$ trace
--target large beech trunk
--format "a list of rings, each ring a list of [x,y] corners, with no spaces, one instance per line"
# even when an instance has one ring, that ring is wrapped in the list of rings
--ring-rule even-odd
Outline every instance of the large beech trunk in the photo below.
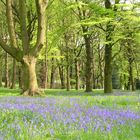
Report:
[[[21,94],[25,95],[29,95],[32,96],[41,94],[39,92],[37,80],[35,66],[36,68],[36,58],[32,57],[26,57],[23,62],[22,64],[23,70],[23,93]]]

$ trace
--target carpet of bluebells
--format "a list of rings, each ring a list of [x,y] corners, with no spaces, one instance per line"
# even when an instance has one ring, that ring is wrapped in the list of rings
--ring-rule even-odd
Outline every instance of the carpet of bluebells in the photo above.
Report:
[[[84,96],[78,97],[34,97],[23,97],[19,96],[12,97],[0,97],[0,140],[140,140],[140,97],[129,97],[125,96],[120,97],[114,96],[94,96],[88,97]]]

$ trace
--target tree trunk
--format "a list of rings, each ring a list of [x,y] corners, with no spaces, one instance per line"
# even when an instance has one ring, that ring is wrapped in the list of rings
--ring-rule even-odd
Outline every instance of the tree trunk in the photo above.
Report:
[[[19,86],[20,89],[23,89],[23,77],[22,79],[23,76],[21,66],[19,66],[18,69],[18,74]]]
[[[133,67],[132,62],[129,62],[129,89],[133,91],[135,91],[135,87],[133,75]]]
[[[70,79],[73,79],[73,65],[70,65],[69,67],[69,71]],[[73,82],[70,81],[70,85],[72,89],[73,87]]]
[[[32,96],[36,95],[40,95],[39,91],[38,86],[37,80],[35,67],[36,65],[36,58],[32,56],[30,56],[26,57],[28,56],[24,57],[24,62],[22,63],[23,73],[23,95],[28,95]]]
[[[59,66],[59,72],[61,84],[61,89],[65,89],[65,81],[64,74],[64,70],[63,66]]]
[[[70,91],[70,73],[69,66],[67,66],[66,70],[66,74],[67,84],[66,85],[67,91]]]
[[[95,67],[95,58],[93,56],[93,71],[92,69],[93,73],[92,75],[93,81],[92,80],[93,84],[93,89],[96,89],[97,86],[95,85],[97,85],[96,82]]]
[[[108,44],[106,44],[105,47],[105,60],[104,75],[104,93],[112,93],[112,46],[111,46]]]
[[[41,79],[40,83],[40,87],[46,89],[47,87],[47,66],[46,62],[42,61],[44,62],[41,62],[40,75],[40,81]]]
[[[98,45],[98,50],[99,64],[98,68],[99,70],[99,76],[100,74],[99,78],[100,77],[99,81],[101,86],[99,87],[102,88],[104,87],[103,71],[102,68],[103,68],[102,63],[102,56],[101,58],[102,55],[100,47],[100,45]]]
[[[55,71],[54,64],[54,58],[52,58],[51,64],[52,62],[51,73],[50,84],[50,88],[51,90],[54,86],[54,80],[55,76],[54,78]]]
[[[8,60],[8,54],[6,52],[5,59],[5,87],[9,87],[9,82],[10,84],[9,79],[9,73]]]
[[[112,93],[112,34],[114,30],[114,29],[110,22],[108,22],[106,26],[106,37],[105,52],[105,60],[104,75],[104,93]],[[105,8],[107,9],[111,9],[112,7],[110,0],[105,0]],[[119,1],[115,1],[115,4],[118,4]],[[116,8],[113,9],[116,11]]]
[[[3,63],[2,58],[0,58],[1,59],[0,62],[0,67],[1,65],[0,72],[0,87],[2,87],[2,81],[3,71],[3,67],[2,69]]]
[[[75,71],[76,83],[75,89],[78,90],[79,90],[79,67],[78,62],[76,57],[75,62]]]
[[[93,77],[92,76],[93,74],[92,61],[93,63],[92,58],[92,49],[90,45],[90,38],[86,36],[83,38],[85,39],[86,53],[86,92],[91,92],[92,91],[93,83]]]
[[[16,78],[16,61],[17,60],[13,59],[13,69],[12,82],[11,89],[14,89],[15,88]]]
[[[45,73],[44,86],[45,90],[47,88],[48,78],[48,66],[47,53],[47,47],[46,47],[45,60]],[[47,40],[46,41],[47,43]]]

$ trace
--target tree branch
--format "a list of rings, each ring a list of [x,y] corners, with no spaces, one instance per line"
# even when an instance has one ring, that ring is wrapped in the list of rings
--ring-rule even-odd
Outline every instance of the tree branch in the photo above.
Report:
[[[22,53],[20,49],[12,47],[10,47],[5,43],[1,37],[0,38],[0,46],[9,54],[18,61],[22,61]]]
[[[43,0],[36,0],[36,4],[38,19],[38,28],[37,37],[37,41],[34,49],[33,50],[34,55],[38,55],[43,46],[44,46],[45,40],[46,36],[45,38],[46,32],[46,16],[45,12],[47,7],[47,2],[46,2]]]

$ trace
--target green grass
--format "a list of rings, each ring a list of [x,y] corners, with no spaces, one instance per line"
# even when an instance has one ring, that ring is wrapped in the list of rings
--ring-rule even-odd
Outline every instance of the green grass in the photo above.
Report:
[[[12,89],[4,88],[0,88],[0,97],[7,96],[19,96],[20,94],[20,90],[18,89]]]
[[[66,91],[66,89],[45,89],[47,90],[43,90],[45,91],[45,95],[48,96],[110,96],[115,94],[107,95],[109,94],[104,94],[102,89],[93,89],[93,92],[89,92],[87,93],[83,90],[78,90],[78,91],[73,89],[69,91]],[[18,89],[12,89],[4,88],[0,88],[0,96],[19,96],[21,91]],[[133,93],[129,91],[130,92],[126,91],[114,90],[114,93],[121,92],[122,94],[127,96],[127,95],[131,93],[132,97],[134,95],[138,96],[140,95],[140,91],[139,90],[135,92],[133,92]]]

